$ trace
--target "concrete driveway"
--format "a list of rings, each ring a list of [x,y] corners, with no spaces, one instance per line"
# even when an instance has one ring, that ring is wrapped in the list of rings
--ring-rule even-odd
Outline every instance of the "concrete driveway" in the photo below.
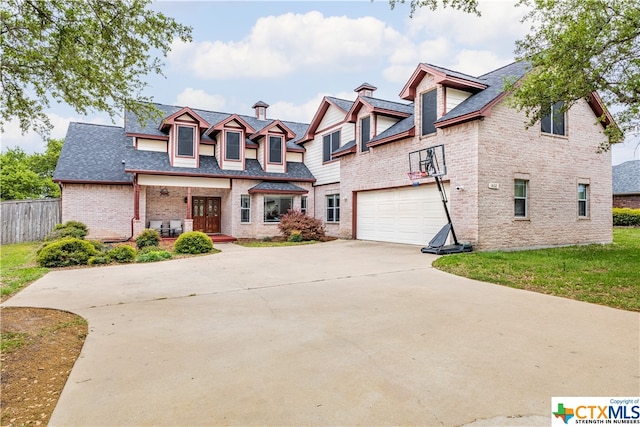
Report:
[[[230,244],[217,245],[222,253],[160,263],[104,267],[51,272],[4,304],[8,306],[50,307],[72,311],[88,319],[90,332],[53,415],[50,425],[398,425],[453,426],[471,423],[486,425],[550,425],[551,396],[637,396],[640,392],[639,342],[640,314],[463,279],[430,268],[433,257],[412,246],[353,241],[337,241],[309,246],[272,248],[245,248]]]

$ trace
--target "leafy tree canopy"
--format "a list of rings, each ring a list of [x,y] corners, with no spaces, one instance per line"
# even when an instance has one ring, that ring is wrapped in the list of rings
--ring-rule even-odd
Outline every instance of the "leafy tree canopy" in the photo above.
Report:
[[[9,200],[36,199],[47,197],[60,197],[60,188],[51,180],[59,157],[64,139],[49,139],[45,153],[26,154],[20,147],[10,148],[0,155],[0,200]]]
[[[580,99],[589,98],[593,92],[599,93],[605,104],[620,110],[614,116],[619,126],[607,126],[608,144],[623,140],[623,130],[640,129],[640,5],[637,0],[520,0],[517,6],[526,6],[531,8],[522,21],[532,23],[532,32],[522,40],[515,43],[517,59],[529,61],[532,66],[531,72],[518,82],[508,82],[507,88],[512,90],[511,105],[525,112],[529,121],[527,125],[532,125],[549,113],[552,105],[558,101],[564,101],[564,108],[568,109]],[[451,7],[478,14],[477,0],[410,0],[412,15],[416,8],[425,6],[435,9],[441,3],[443,7]],[[404,4],[404,0],[389,0],[392,8],[397,2]]]
[[[32,129],[46,136],[51,125],[45,113],[51,99],[68,104],[81,114],[96,111],[107,112],[112,118],[126,109],[137,114],[141,121],[150,119],[158,113],[141,92],[147,85],[142,78],[151,73],[161,74],[162,61],[155,54],[166,55],[174,38],[191,41],[191,28],[181,25],[163,14],[148,9],[151,0],[3,0],[0,4],[0,67],[2,95],[0,99],[0,130],[8,121],[17,119],[23,132]]]
[[[515,88],[512,100],[513,105],[525,111],[532,124],[548,113],[552,104],[559,100],[565,101],[565,110],[581,99],[588,97],[596,91],[607,105],[619,107],[620,111],[614,115],[620,128],[610,125],[606,131],[610,143],[622,141],[622,131],[640,127],[640,3],[636,0],[521,0],[520,4],[531,6],[532,10],[523,18],[534,23],[535,31],[516,43],[516,53],[519,58],[530,61],[534,69]]]
[[[473,13],[480,16],[480,11],[478,8],[478,0],[409,0],[410,8],[410,15],[412,18],[417,8],[427,7],[431,10],[436,10],[441,2],[443,8],[449,7],[469,13]],[[388,0],[392,9],[398,4],[402,4],[406,3],[406,0]]]

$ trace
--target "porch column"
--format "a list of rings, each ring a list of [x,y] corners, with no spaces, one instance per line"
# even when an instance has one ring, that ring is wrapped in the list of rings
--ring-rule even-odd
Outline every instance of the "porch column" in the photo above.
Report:
[[[187,187],[187,206],[186,219],[192,219],[192,204],[191,191],[191,187]]]
[[[139,207],[139,202],[140,192],[139,185],[136,181],[134,184],[134,220],[140,220]]]
[[[192,207],[191,187],[187,187],[187,207],[186,218],[184,222],[184,232],[188,232],[193,231]]]
[[[137,182],[137,177],[138,176],[134,175],[134,212],[133,214],[131,236],[135,238],[135,236],[139,235],[144,229],[144,225],[140,219],[139,205],[140,191],[139,185]]]

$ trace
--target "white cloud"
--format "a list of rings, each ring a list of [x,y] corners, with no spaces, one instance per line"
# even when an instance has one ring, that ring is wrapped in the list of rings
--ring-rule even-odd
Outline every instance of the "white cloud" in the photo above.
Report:
[[[222,111],[226,106],[226,99],[220,95],[211,95],[200,89],[186,88],[177,95],[175,102],[176,105],[202,109],[212,111]]]
[[[407,38],[385,23],[373,17],[349,18],[345,16],[324,16],[321,12],[314,11],[304,14],[287,14],[259,18],[248,36],[239,41],[224,42],[218,41],[207,41],[191,43],[174,42],[168,57],[169,61],[191,70],[201,79],[258,78],[285,76],[301,69],[327,72],[338,71],[354,71],[380,65],[386,57],[407,42]]]
[[[482,17],[449,8],[432,11],[427,8],[419,9],[413,18],[407,20],[409,34],[414,36],[422,34],[444,34],[454,42],[474,46],[484,46],[488,43],[492,43],[491,49],[495,49],[495,42],[505,42],[512,46],[513,41],[523,37],[528,31],[528,24],[522,24],[521,19],[528,10],[523,6],[515,6],[518,0],[479,0],[479,7]]]
[[[512,58],[499,58],[494,52],[483,50],[463,50],[456,55],[456,62],[449,66],[454,70],[468,74],[472,76],[478,76],[497,69],[514,61]]]
[[[23,135],[20,129],[18,122],[14,120],[4,124],[4,130],[1,135],[2,149],[3,151],[10,148],[20,147],[24,152],[31,153],[43,152],[46,148],[46,142],[40,135],[33,131],[30,131]],[[47,114],[53,127],[48,138],[59,139],[66,137],[67,128],[70,122],[81,122],[101,124],[112,124],[100,116],[88,117],[78,118],[80,117],[64,117],[54,113]]]
[[[358,95],[354,92],[341,92],[334,94],[318,94],[301,104],[296,104],[284,101],[279,101],[270,106],[267,111],[268,118],[277,118],[282,120],[306,123],[310,122],[318,109],[324,96],[331,96],[343,99],[354,100]]]

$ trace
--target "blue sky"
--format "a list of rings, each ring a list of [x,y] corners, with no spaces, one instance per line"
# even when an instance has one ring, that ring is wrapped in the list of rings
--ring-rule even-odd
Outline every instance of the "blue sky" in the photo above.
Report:
[[[515,0],[480,0],[481,18],[452,10],[420,10],[410,19],[407,4],[399,4],[393,11],[386,0],[345,1],[162,1],[154,3],[152,7],[193,28],[193,43],[175,42],[165,62],[164,77],[150,76],[146,93],[161,103],[253,115],[252,105],[259,99],[269,104],[268,117],[309,123],[324,94],[354,100],[354,89],[365,81],[379,88],[374,96],[400,102],[398,94],[419,62],[427,62],[476,76],[513,62],[514,41],[528,33],[529,25],[519,22],[526,10],[514,6]],[[51,137],[63,138],[69,121],[81,121],[111,124],[109,117],[101,114],[81,116],[65,105],[54,103],[48,114],[55,126]],[[9,123],[2,137],[2,148],[20,146],[27,152],[42,151],[45,145],[39,136],[33,133],[21,136],[16,123]],[[640,157],[634,150],[638,139],[613,148],[613,165]]]

